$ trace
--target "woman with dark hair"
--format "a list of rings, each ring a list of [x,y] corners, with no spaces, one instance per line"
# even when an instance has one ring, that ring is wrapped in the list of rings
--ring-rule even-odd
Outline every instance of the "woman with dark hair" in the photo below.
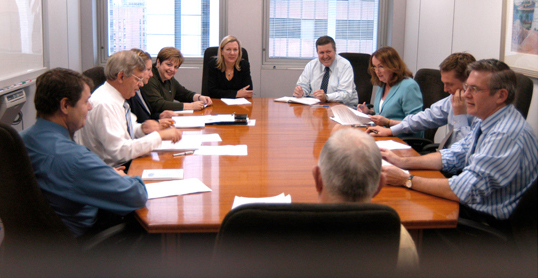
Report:
[[[218,51],[217,57],[209,61],[208,84],[208,93],[211,98],[238,98],[245,97],[249,98],[253,95],[251,75],[250,74],[250,66],[248,61],[242,59],[242,49],[240,41],[235,36],[226,36],[221,42]]]
[[[423,106],[422,96],[418,84],[413,80],[411,71],[408,68],[395,49],[391,47],[382,47],[372,54],[369,64],[369,70],[372,77],[371,80],[372,84],[378,86],[375,97],[373,111],[367,108],[365,104],[359,104],[357,109],[362,112],[375,115],[371,116],[372,121],[377,125],[390,127],[390,119],[401,121],[409,114],[415,114],[421,111]],[[409,134],[404,135],[409,137]]]
[[[149,79],[148,84],[141,88],[142,93],[150,105],[152,110],[159,113],[168,110],[176,111],[187,110],[201,110],[212,104],[211,98],[194,92],[187,89],[178,82],[175,77],[179,67],[183,63],[184,59],[179,49],[172,47],[165,47],[159,51],[152,72],[153,76]]]

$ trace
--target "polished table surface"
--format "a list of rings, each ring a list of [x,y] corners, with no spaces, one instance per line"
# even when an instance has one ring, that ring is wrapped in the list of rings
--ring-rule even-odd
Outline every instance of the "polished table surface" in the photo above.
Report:
[[[214,106],[208,107],[202,111],[197,111],[192,115],[215,114],[248,114],[250,119],[256,120],[255,126],[209,125],[202,129],[183,130],[190,133],[201,134],[219,133],[222,142],[202,143],[206,145],[233,145],[246,144],[248,148],[248,156],[204,156],[193,155],[173,157],[173,152],[153,152],[146,156],[133,160],[129,170],[131,176],[141,175],[144,169],[160,169],[177,168],[184,169],[184,178],[197,178],[213,190],[210,192],[147,200],[146,207],[136,211],[136,216],[144,228],[151,233],[217,232],[224,217],[230,211],[235,196],[250,197],[270,197],[281,193],[290,194],[293,202],[317,203],[317,195],[311,169],[316,165],[321,150],[336,123],[329,118],[329,108],[316,108],[304,105],[275,102],[270,98],[251,98],[252,105],[227,105],[218,99],[213,100]],[[402,223],[407,229],[450,228],[456,227],[459,208],[458,203],[400,187],[385,186],[372,202],[388,205],[399,213]],[[429,177],[444,177],[439,171],[410,171],[415,175]],[[419,155],[411,149],[394,151],[399,155],[406,156]],[[382,137],[375,140],[391,139],[400,140],[395,137]]]

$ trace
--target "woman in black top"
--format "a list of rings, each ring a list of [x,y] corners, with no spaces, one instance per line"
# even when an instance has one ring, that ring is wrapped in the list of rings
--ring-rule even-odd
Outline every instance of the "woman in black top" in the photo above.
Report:
[[[245,97],[249,98],[253,96],[252,85],[252,80],[250,74],[250,66],[248,61],[242,59],[241,44],[238,39],[232,36],[227,36],[221,41],[217,56],[209,61],[208,86],[208,93],[211,98],[238,98]]]

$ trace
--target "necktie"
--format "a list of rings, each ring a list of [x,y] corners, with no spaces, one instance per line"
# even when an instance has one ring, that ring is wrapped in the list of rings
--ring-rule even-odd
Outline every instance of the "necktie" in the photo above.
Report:
[[[327,91],[328,83],[330,75],[330,71],[329,67],[325,67],[325,72],[322,81],[320,89],[324,91],[326,95]]]
[[[470,152],[470,155],[474,154],[475,150],[476,150],[477,144],[482,132],[480,126],[476,127],[478,128],[475,140],[474,139],[473,145]]]
[[[134,139],[133,128],[131,120],[131,110],[129,104],[125,101],[123,106],[126,111],[125,116],[127,124],[127,129],[129,134],[132,139]]]
[[[454,130],[453,126],[450,130],[440,143],[438,149],[437,149],[438,151],[444,148],[447,142],[450,138]]]

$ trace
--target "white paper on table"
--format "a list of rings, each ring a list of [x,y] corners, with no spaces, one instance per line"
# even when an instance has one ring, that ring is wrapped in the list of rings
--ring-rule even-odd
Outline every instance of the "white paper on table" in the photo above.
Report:
[[[392,166],[397,167],[395,166],[389,162],[383,159],[382,160],[382,167],[385,166]],[[408,172],[410,171],[406,170],[400,168],[402,171],[408,174],[410,173]]]
[[[387,150],[404,149],[410,149],[411,147],[407,145],[397,142],[393,140],[379,140],[381,141],[376,141],[377,146],[380,148],[389,149]]]
[[[286,195],[283,193],[279,194],[279,195],[271,197],[245,197],[235,196],[232,208],[233,209],[240,205],[258,203],[269,203],[286,204],[290,204],[291,202],[291,195]]]
[[[183,169],[144,169],[141,178],[144,180],[174,180],[183,179]]]
[[[256,122],[256,120],[254,119],[249,119],[248,124],[246,125],[251,126],[255,126]]]
[[[331,107],[331,110],[334,116],[331,119],[342,125],[352,125],[352,124],[365,126],[373,124],[369,116],[359,111],[344,105],[336,105]]]
[[[200,148],[202,142],[199,140],[191,140],[182,138],[181,140],[175,143],[174,143],[170,140],[163,140],[162,143],[158,147],[153,150],[155,151],[182,151],[195,150]]]
[[[180,111],[173,111],[174,113],[181,114],[191,114],[195,111],[193,110],[182,110]]]
[[[177,116],[172,118],[175,122],[174,126],[177,128],[201,128],[205,127],[205,121],[206,117],[202,116]]]
[[[208,124],[213,123],[217,123],[234,122],[235,120],[235,115],[233,114],[218,114],[214,115],[206,115],[205,123]]]
[[[279,98],[273,100],[276,102],[285,102],[290,103],[288,102],[301,104],[308,105],[314,105],[320,103],[320,100],[316,98],[310,97],[291,97],[286,96]]]
[[[228,98],[221,98],[221,101],[228,105],[247,105],[252,103],[250,102],[244,98],[234,98],[236,99]]]
[[[168,181],[155,183],[150,183],[146,184],[146,188],[148,195],[148,199],[160,198],[162,197],[182,195],[204,192],[208,192],[213,191],[198,179],[194,178],[189,179]]]
[[[217,146],[202,146],[197,150],[194,153],[194,155],[221,155],[240,156],[244,156],[248,155],[247,145],[221,145]]]
[[[184,140],[191,141],[198,141],[202,143],[207,142],[221,142],[222,140],[219,134],[218,133],[206,134],[192,134],[184,132],[182,134],[182,138],[180,142]]]

